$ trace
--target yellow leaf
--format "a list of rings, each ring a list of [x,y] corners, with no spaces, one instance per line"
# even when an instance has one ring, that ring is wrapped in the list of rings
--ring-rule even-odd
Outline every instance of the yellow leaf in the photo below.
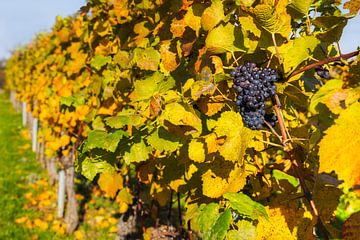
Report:
[[[204,195],[211,198],[216,198],[221,197],[224,193],[229,192],[237,192],[242,189],[246,182],[246,174],[244,170],[241,166],[237,165],[228,164],[223,166],[214,166],[214,170],[220,171],[225,170],[230,167],[231,169],[227,175],[217,175],[210,169],[204,174],[202,176],[203,185],[202,186]]]
[[[85,234],[83,230],[77,230],[74,232],[74,236],[76,240],[81,240],[85,238]]]
[[[309,239],[313,239],[312,234],[312,223],[311,219],[307,218],[308,214],[304,209],[299,209],[287,208],[280,206],[281,207],[272,208],[266,207],[270,219],[268,220],[262,217],[259,218],[259,222],[256,229],[257,235],[255,240],[274,240]]]
[[[121,214],[127,212],[128,208],[129,207],[127,203],[123,202],[122,201],[119,205],[119,213]]]
[[[329,172],[334,171],[338,175],[339,179],[344,180],[347,185],[351,187],[360,183],[360,160],[357,153],[360,148],[360,103],[354,103],[341,113],[339,117],[331,127],[326,130],[324,138],[320,141],[319,147],[320,165],[319,172]]]
[[[201,20],[201,24],[204,30],[206,31],[210,30],[214,27],[221,21],[225,18],[223,7],[224,9],[224,7],[221,1],[217,0],[216,1],[212,1],[212,2],[211,6],[205,9],[202,15]]]
[[[114,174],[108,172],[105,172],[101,173],[98,183],[100,187],[106,194],[108,196],[112,198],[114,198],[118,190],[121,190],[123,187],[123,178],[119,174],[115,172]]]
[[[205,160],[205,155],[204,144],[201,142],[194,140],[192,140],[189,144],[188,152],[189,156],[190,159],[196,162],[204,162]]]
[[[34,225],[42,230],[46,230],[48,227],[48,223],[38,218],[34,220]]]
[[[29,220],[28,219],[25,215],[24,217],[17,218],[15,221],[15,223],[20,224],[24,223]]]

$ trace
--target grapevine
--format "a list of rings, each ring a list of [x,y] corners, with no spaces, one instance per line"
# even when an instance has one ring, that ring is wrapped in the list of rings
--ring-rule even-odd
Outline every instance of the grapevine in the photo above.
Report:
[[[28,114],[40,121],[38,158],[48,171],[52,183],[56,182],[56,171],[66,171],[68,202],[65,220],[69,234],[75,231],[80,223],[79,218],[76,184],[82,174],[89,186],[99,185],[104,196],[118,205],[118,237],[155,238],[166,232],[167,236],[191,239],[286,239],[341,238],[342,224],[336,226],[338,214],[345,219],[353,213],[337,208],[341,194],[347,191],[354,195],[359,184],[358,161],[353,152],[359,146],[360,126],[359,51],[341,54],[337,43],[350,15],[341,12],[337,3],[322,1],[306,4],[295,1],[261,2],[223,1],[173,1],[121,0],[105,1],[90,0],[76,15],[65,18],[58,17],[51,31],[39,35],[28,45],[15,51],[6,64],[6,87],[16,95],[17,100],[26,104]],[[330,64],[341,61],[342,65]]]

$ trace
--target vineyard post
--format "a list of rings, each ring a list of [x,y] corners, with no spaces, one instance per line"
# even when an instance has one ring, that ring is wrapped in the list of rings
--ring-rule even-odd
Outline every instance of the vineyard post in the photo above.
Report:
[[[58,174],[59,181],[58,190],[58,200],[57,217],[59,218],[63,218],[64,214],[65,193],[65,174],[64,170],[60,170]]]
[[[33,118],[32,125],[32,151],[35,152],[37,151],[37,147],[38,143],[37,139],[38,125],[38,120],[37,118]]]
[[[22,124],[25,128],[27,122],[27,118],[26,114],[27,116],[26,107],[26,102],[23,101],[22,104]]]

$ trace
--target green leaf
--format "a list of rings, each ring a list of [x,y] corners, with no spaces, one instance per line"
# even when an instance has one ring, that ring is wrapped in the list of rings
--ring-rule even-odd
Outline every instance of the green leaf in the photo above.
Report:
[[[291,31],[291,19],[290,15],[286,12],[286,6],[283,1],[280,0],[276,6],[272,6],[267,4],[258,4],[254,9],[255,18],[261,27],[267,31],[272,34],[281,34],[284,38],[288,38]]]
[[[115,152],[119,142],[123,137],[127,135],[127,133],[121,130],[118,130],[113,133],[108,133],[104,131],[100,130],[94,130],[89,133],[89,134],[87,139],[84,144],[83,151],[84,152],[97,148],[103,149],[111,152]]]
[[[155,149],[161,152],[165,151],[168,152],[173,152],[177,150],[179,148],[180,144],[179,142],[180,138],[179,138],[165,130],[164,128],[160,127],[160,128],[155,130],[150,136],[146,138],[147,142]]]
[[[347,23],[348,17],[342,16],[321,16],[316,18],[312,21],[315,26],[319,27],[322,31],[317,33],[316,36],[321,40],[329,43],[338,42],[340,39],[342,35],[343,30]]]
[[[92,181],[97,174],[103,172],[114,172],[114,167],[109,163],[105,161],[103,161],[95,160],[89,157],[86,157],[81,163],[77,162],[76,167],[76,171],[79,172],[89,180]]]
[[[223,195],[225,199],[229,200],[230,206],[231,208],[235,210],[239,213],[248,217],[252,219],[257,219],[260,217],[264,217],[267,219],[269,218],[265,208],[264,206],[257,202],[252,200],[250,197],[242,193],[226,193]]]
[[[256,237],[256,229],[254,225],[251,222],[243,220],[241,220],[236,223],[237,230],[230,230],[226,235],[226,240],[235,240],[233,239],[240,240],[244,240],[255,239]]]
[[[119,65],[122,69],[126,69],[132,66],[129,64],[131,63],[129,53],[126,51],[119,51],[114,57],[114,62]]]
[[[321,42],[314,36],[303,36],[290,41],[287,44],[283,44],[279,49],[280,54],[283,58],[284,72],[288,74],[297,69],[300,64],[309,59],[312,55],[315,49]],[[276,53],[274,47],[272,51],[275,55]]]
[[[205,206],[201,211],[201,212],[198,217],[198,222],[200,229],[201,234],[202,232],[202,237],[205,239],[210,239],[211,234],[211,230],[212,228],[215,224],[220,215],[219,212],[219,205],[215,203],[210,203]]]
[[[146,70],[157,71],[158,67],[160,63],[160,53],[152,47],[144,49],[140,48],[136,48],[134,51],[134,57],[132,61],[132,62],[136,63],[139,68],[143,70]]]
[[[127,165],[128,164],[136,162],[140,162],[145,161],[149,159],[149,155],[151,152],[144,142],[145,141],[140,141],[140,142],[132,144],[132,145],[129,152],[125,152],[124,157],[123,157]]]
[[[244,44],[244,39],[243,34],[239,28],[235,28],[234,24],[228,23],[225,25],[220,25],[209,32],[206,38],[205,43],[209,51],[216,54],[220,53],[231,52],[241,51],[242,52],[246,51]]]
[[[97,70],[99,70],[104,66],[111,61],[111,56],[107,56],[107,57],[100,55],[96,55],[92,60],[90,64],[91,66],[92,67],[96,69]]]
[[[290,8],[294,10],[298,13],[302,15],[303,16],[307,16],[308,14],[309,9],[313,1],[314,0],[291,0],[288,6]]]
[[[272,174],[275,179],[278,180],[287,180],[292,186],[297,187],[299,184],[297,178],[296,178],[281,171],[275,169]]]
[[[136,100],[143,100],[148,99],[157,94],[166,92],[168,90],[174,87],[175,86],[175,82],[173,78],[171,77],[165,78],[163,74],[159,72],[155,72],[153,75],[147,78],[142,80],[138,80],[134,82],[135,91],[136,95]]]
[[[224,239],[228,229],[229,229],[230,225],[231,221],[232,223],[232,218],[231,211],[230,209],[226,209],[220,216],[212,227],[211,230],[209,240],[220,240]]]

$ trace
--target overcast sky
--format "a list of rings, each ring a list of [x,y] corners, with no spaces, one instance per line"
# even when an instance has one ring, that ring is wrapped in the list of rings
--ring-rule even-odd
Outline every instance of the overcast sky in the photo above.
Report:
[[[10,55],[10,51],[23,44],[30,42],[36,33],[49,30],[53,24],[57,15],[66,16],[74,13],[79,10],[79,8],[85,4],[86,0],[0,0],[0,7],[1,11],[0,16],[0,59],[8,57]],[[350,21],[344,30],[343,37],[340,43],[341,49],[343,53],[349,52],[355,50],[360,44],[360,15]]]

